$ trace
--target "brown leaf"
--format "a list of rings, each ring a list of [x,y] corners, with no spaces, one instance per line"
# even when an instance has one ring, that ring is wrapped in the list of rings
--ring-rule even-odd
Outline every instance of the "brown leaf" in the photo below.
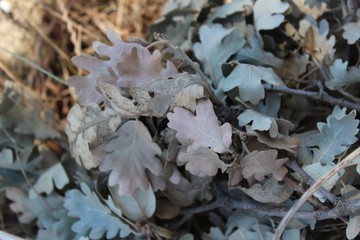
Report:
[[[178,162],[182,163],[186,163],[185,169],[189,171],[192,174],[200,177],[207,176],[215,176],[220,168],[224,172],[226,168],[226,164],[222,161],[221,161],[216,153],[210,149],[205,147],[202,147],[197,149],[190,152],[180,152],[178,156]]]
[[[255,135],[260,143],[262,143],[272,148],[285,150],[289,152],[294,153],[294,149],[298,147],[300,143],[300,141],[299,137],[293,136],[286,136],[282,134],[279,133],[276,138],[272,138],[268,133],[264,132],[256,131],[252,130],[250,126],[246,126],[246,130],[248,134]]]
[[[243,178],[242,169],[241,165],[240,165],[237,160],[236,162],[232,167],[227,170],[227,172],[229,176],[228,185],[229,187],[233,187],[239,185],[239,184]]]
[[[282,165],[289,159],[285,158],[276,160],[278,154],[277,150],[272,149],[272,150],[263,151],[259,151],[255,150],[241,159],[241,165],[243,168],[242,173],[245,178],[249,178],[254,177],[256,180],[261,181],[263,180],[265,176],[271,174],[276,180],[281,181],[287,172],[287,168]]]
[[[218,153],[224,153],[228,151],[232,141],[231,137],[232,135],[232,128],[230,124],[226,123],[220,126],[212,104],[210,100],[199,100],[196,109],[196,115],[186,109],[179,107],[174,107],[174,113],[168,113],[167,116],[169,120],[168,127],[177,131],[176,136],[179,141],[184,145],[188,145],[187,152],[203,147],[209,147],[214,151]]]
[[[162,163],[156,156],[161,154],[161,150],[158,145],[154,143],[148,130],[140,121],[131,120],[123,124],[115,134],[115,137],[106,146],[107,155],[100,165],[100,170],[104,172],[112,170],[109,177],[109,185],[112,186],[118,185],[118,191],[119,195],[132,195],[139,188],[146,190],[149,186],[149,180],[145,171],[148,170],[155,175],[160,175],[162,168]]]
[[[239,188],[255,200],[262,203],[270,203],[279,204],[287,200],[292,194],[294,190],[292,186],[289,183],[279,184],[277,180],[273,178],[270,178],[265,182],[261,184],[256,184],[254,185],[249,189],[242,187]]]

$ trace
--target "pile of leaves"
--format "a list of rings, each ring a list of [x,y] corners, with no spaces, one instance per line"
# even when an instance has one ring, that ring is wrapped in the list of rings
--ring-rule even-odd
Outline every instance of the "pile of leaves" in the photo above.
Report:
[[[154,34],[151,40],[131,39],[124,41],[115,31],[107,30],[109,44],[93,42],[94,53],[73,57],[73,64],[87,71],[87,75],[71,76],[67,83],[75,89],[79,100],[68,113],[65,131],[69,145],[63,145],[58,131],[52,127],[51,114],[41,108],[35,97],[10,84],[2,95],[0,108],[1,138],[1,189],[12,202],[10,209],[17,213],[20,223],[27,224],[36,223],[36,239],[122,238],[129,239],[153,238],[159,239],[299,239],[303,236],[314,236],[324,221],[337,218],[340,227],[333,230],[339,237],[355,238],[360,230],[359,150],[357,142],[359,131],[356,111],[360,110],[359,99],[360,9],[356,1],[336,1],[276,0],[190,1],[170,0],[164,8],[163,16],[149,28]]]

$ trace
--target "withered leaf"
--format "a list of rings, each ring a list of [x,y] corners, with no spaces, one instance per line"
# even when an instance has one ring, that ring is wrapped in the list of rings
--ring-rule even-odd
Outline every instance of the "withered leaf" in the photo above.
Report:
[[[259,151],[255,150],[241,159],[241,165],[243,168],[242,173],[244,178],[248,178],[253,177],[259,181],[263,181],[264,177],[271,174],[277,181],[281,181],[286,174],[288,169],[282,165],[288,160],[287,158],[277,159],[277,154],[278,154],[277,150],[272,149],[272,150],[263,151]]]
[[[230,124],[226,123],[220,126],[214,111],[213,106],[210,100],[199,100],[196,109],[196,115],[186,109],[179,107],[174,107],[174,113],[168,113],[167,116],[169,120],[168,127],[177,131],[176,136],[179,141],[184,145],[191,144],[187,148],[187,152],[203,147],[209,147],[214,151],[218,153],[224,153],[228,151],[232,141],[231,137],[232,135],[232,128]]]
[[[130,120],[123,124],[115,134],[115,138],[110,141],[106,146],[107,155],[100,165],[100,170],[104,172],[107,171],[111,171],[109,178],[109,185],[112,186],[118,185],[118,195],[133,195],[137,189],[147,190],[149,186],[149,180],[145,171],[148,170],[155,175],[159,175],[162,169],[162,163],[156,156],[161,154],[161,150],[158,145],[152,142],[151,136],[144,124],[136,120]]]

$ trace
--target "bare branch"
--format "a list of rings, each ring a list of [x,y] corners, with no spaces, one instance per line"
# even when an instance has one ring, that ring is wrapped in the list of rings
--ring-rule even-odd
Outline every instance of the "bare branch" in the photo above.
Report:
[[[264,85],[263,85],[266,90],[270,92],[274,92],[290,94],[298,95],[317,100],[321,101],[326,102],[332,105],[337,105],[348,108],[349,109],[354,109],[359,112],[360,112],[360,106],[359,104],[348,101],[342,98],[336,98],[328,94],[327,92],[323,91],[307,91],[305,90],[288,88],[287,86],[286,86]]]

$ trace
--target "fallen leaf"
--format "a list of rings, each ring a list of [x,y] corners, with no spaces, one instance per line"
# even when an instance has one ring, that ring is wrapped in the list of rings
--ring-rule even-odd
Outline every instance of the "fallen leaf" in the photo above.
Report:
[[[180,152],[178,156],[178,163],[182,164],[186,164],[185,169],[189,171],[193,175],[201,177],[206,176],[215,176],[220,168],[224,172],[227,168],[225,162],[221,161],[216,153],[210,149],[206,147],[202,147],[189,152]]]
[[[241,159],[242,173],[244,178],[248,178],[255,177],[256,180],[261,181],[265,178],[264,177],[270,174],[278,181],[281,181],[288,171],[286,167],[283,166],[288,159],[287,158],[277,159],[277,154],[278,154],[277,150],[271,149],[273,150],[261,151],[256,150],[250,153]]]
[[[111,108],[107,108],[102,111],[98,105],[94,103],[90,103],[85,108],[81,108],[80,105],[76,104],[72,107],[67,117],[69,124],[65,126],[65,131],[68,137],[71,153],[78,164],[83,164],[86,169],[89,169],[97,167],[102,159],[102,156],[96,156],[92,150],[97,146],[103,143],[105,138],[115,132],[121,121],[120,115]]]
[[[156,157],[161,155],[161,150],[159,146],[153,142],[150,133],[144,124],[137,120],[132,120],[125,122],[115,134],[113,139],[107,143],[105,151],[107,153],[100,165],[100,171],[104,172],[111,171],[109,178],[109,185],[112,186],[118,185],[118,195],[133,195],[137,189],[147,190],[149,186],[149,180],[145,171],[148,170],[155,175],[160,175],[162,168],[162,162]]]
[[[119,195],[116,187],[110,187],[110,191],[113,199],[114,204],[121,209],[122,213],[130,219],[134,221],[143,221],[148,219],[154,214],[156,206],[156,200],[155,195],[150,184],[147,190],[143,190],[138,188],[133,195],[129,196],[123,195]]]
[[[232,128],[230,124],[226,123],[220,126],[214,111],[213,106],[210,100],[199,100],[196,109],[196,115],[186,109],[178,107],[174,107],[174,113],[168,113],[167,117],[169,120],[168,127],[177,131],[176,136],[180,143],[184,145],[191,144],[187,148],[187,152],[203,147],[209,147],[214,151],[218,153],[224,153],[228,151],[232,141],[231,137],[232,135]]]
[[[277,179],[271,178],[266,181],[262,183],[258,183],[252,186],[249,189],[244,187],[238,187],[243,191],[249,196],[255,200],[262,203],[275,204],[279,204],[284,202],[289,199],[289,198],[292,194],[294,190],[292,186],[288,183],[280,184]]]

